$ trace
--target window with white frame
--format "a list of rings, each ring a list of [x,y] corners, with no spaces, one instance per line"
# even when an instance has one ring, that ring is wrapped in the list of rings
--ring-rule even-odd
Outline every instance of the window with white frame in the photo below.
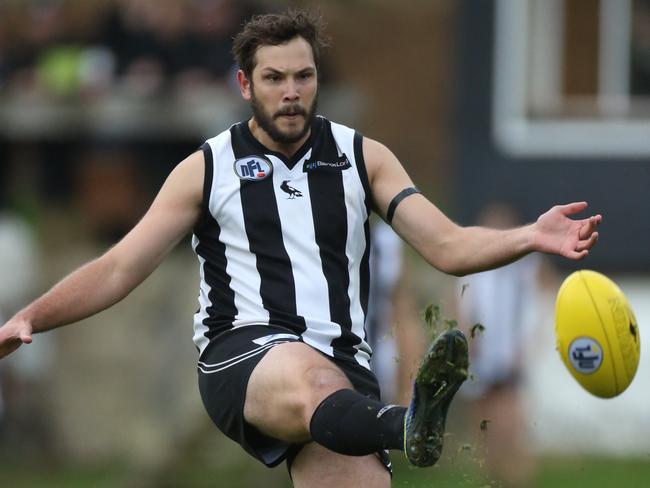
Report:
[[[650,157],[650,0],[497,0],[496,6],[493,124],[496,141],[503,150],[517,157]]]

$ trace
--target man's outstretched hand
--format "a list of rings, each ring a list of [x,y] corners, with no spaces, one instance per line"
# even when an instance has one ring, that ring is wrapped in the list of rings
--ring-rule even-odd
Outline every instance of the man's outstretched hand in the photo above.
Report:
[[[597,241],[599,236],[596,230],[602,220],[602,216],[598,214],[581,220],[574,220],[568,217],[587,209],[587,202],[577,202],[564,205],[556,205],[538,218],[535,227],[534,250],[542,252],[556,254],[575,260],[581,259],[587,256]]]
[[[23,344],[30,344],[32,341],[32,328],[29,322],[22,318],[15,316],[0,328],[0,359],[10,354],[20,347]]]

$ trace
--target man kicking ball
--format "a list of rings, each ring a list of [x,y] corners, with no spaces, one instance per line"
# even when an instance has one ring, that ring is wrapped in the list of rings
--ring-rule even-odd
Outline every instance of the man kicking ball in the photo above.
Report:
[[[295,487],[390,486],[388,450],[401,450],[414,466],[431,466],[440,457],[448,405],[467,375],[467,341],[456,329],[443,333],[429,348],[415,380],[413,400],[407,408],[381,403],[376,379],[369,369],[370,350],[363,331],[368,297],[368,218],[373,209],[431,265],[446,273],[461,275],[504,265],[534,251],[558,254],[574,260],[585,257],[598,238],[599,215],[576,221],[569,217],[586,209],[586,202],[555,206],[528,226],[505,230],[457,226],[418,191],[397,158],[385,146],[349,128],[316,115],[320,51],[326,45],[319,18],[300,11],[254,17],[235,38],[233,51],[240,68],[236,76],[243,98],[250,103],[253,116],[214,137],[174,168],[144,218],[118,243],[99,258],[78,269],[0,327],[0,358],[32,340],[32,334],[81,320],[115,304],[141,283],[188,232],[193,232],[193,246],[200,264],[199,309],[194,318],[194,340],[199,350],[199,387],[204,404],[215,425],[268,467],[287,461]]]

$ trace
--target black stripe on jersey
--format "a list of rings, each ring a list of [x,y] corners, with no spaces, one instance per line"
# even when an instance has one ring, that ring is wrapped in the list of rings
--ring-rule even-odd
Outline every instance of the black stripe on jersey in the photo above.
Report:
[[[198,149],[202,151],[204,158],[204,179],[200,214],[197,225],[198,227],[207,221],[211,215],[209,208],[210,195],[213,181],[213,160],[212,151],[210,145],[206,142]]]
[[[285,327],[299,334],[306,330],[305,319],[297,314],[295,283],[290,259],[284,245],[280,218],[271,175],[267,179],[252,181],[240,180],[240,194],[246,232],[250,250],[256,256],[256,264],[260,277],[260,294],[264,307],[269,313],[269,320],[271,324]],[[236,159],[254,155],[266,157],[245,135],[243,124],[236,125],[231,128],[233,152]]]
[[[320,251],[323,272],[327,282],[331,320],[341,326],[341,336],[331,342],[335,357],[340,357],[341,353],[349,358],[357,353],[354,347],[361,340],[351,332],[352,324],[348,291],[350,279],[346,251],[346,243],[348,234],[346,205],[342,171],[314,171],[308,173],[308,179],[316,241]],[[321,128],[321,132],[313,149],[310,160],[335,161],[339,156],[329,121],[325,122]]]
[[[208,297],[210,304],[207,308],[207,316],[202,323],[209,328],[204,335],[210,340],[223,331],[231,328],[237,314],[234,298],[234,293],[230,286],[230,277],[226,270],[227,262],[225,252],[225,246],[219,239],[221,229],[209,210],[209,204],[213,178],[213,157],[211,147],[206,143],[202,147],[205,163],[205,170],[202,209],[203,217],[194,229],[198,242],[196,253],[204,259],[204,275],[206,284],[210,286]]]
[[[369,278],[370,274],[369,265],[369,257],[371,242],[369,219],[365,219],[364,230],[366,241],[366,247],[360,265],[360,299],[364,317],[367,317],[369,290]],[[369,181],[363,153],[363,136],[359,133],[355,131],[354,140],[354,149],[356,165],[365,193],[365,203],[367,214],[370,217],[372,202]]]
[[[365,195],[364,203],[365,203],[367,214],[370,215],[372,203],[371,198],[371,194],[368,176],[363,153],[363,135],[355,131],[353,144],[355,159],[358,172],[364,189]]]
[[[369,279],[370,275],[369,262],[369,258],[371,242],[371,237],[369,219],[366,219],[364,226],[364,231],[366,243],[366,247],[360,264],[360,300],[362,309],[365,317],[367,317],[369,296]]]

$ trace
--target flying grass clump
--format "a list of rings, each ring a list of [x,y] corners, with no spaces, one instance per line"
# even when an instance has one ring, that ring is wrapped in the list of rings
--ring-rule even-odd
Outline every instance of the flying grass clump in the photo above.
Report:
[[[456,320],[447,318],[442,316],[440,306],[431,303],[425,308],[424,315],[424,320],[425,326],[431,337],[433,339],[446,330],[450,330],[458,328],[458,323]]]

